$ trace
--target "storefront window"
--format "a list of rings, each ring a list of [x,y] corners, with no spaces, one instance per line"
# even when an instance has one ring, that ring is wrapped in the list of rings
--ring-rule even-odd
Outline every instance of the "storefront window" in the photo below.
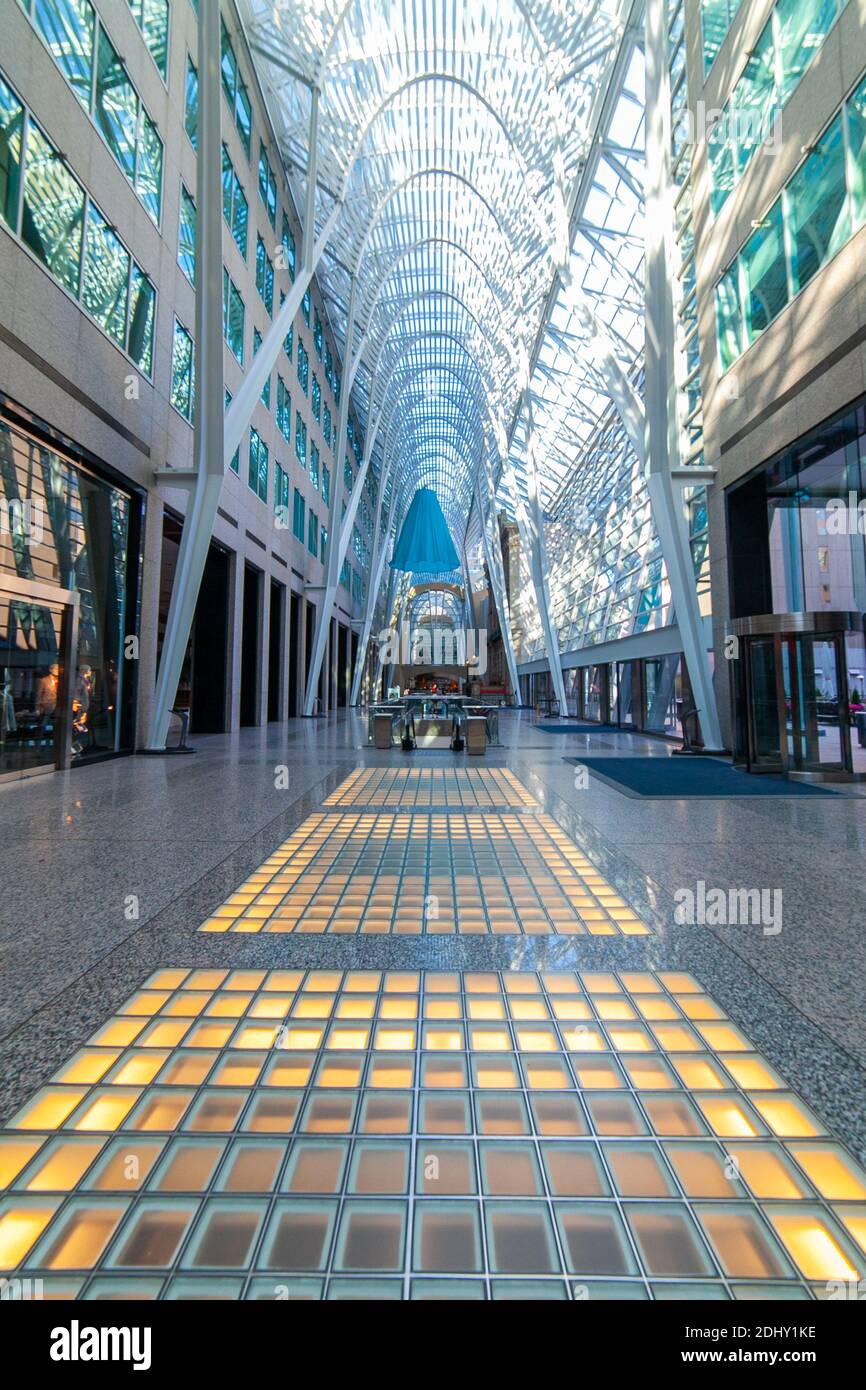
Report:
[[[15,581],[38,581],[79,595],[77,650],[68,677],[72,692],[72,761],[82,761],[127,747],[130,735],[128,718],[135,662],[124,662],[132,498],[36,440],[0,420],[0,502],[4,523],[0,535],[0,568],[14,592]],[[43,676],[36,685],[19,682],[20,698],[13,717],[38,740],[40,729],[54,718],[60,676],[58,626],[49,611],[12,600],[10,611],[15,622],[35,631],[39,640],[29,644]],[[0,682],[16,686],[12,671],[3,670]],[[9,517],[25,523],[10,526]]]

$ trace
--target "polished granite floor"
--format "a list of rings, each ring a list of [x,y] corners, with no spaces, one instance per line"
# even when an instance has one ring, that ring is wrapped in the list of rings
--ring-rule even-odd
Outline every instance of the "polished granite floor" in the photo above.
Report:
[[[194,758],[123,760],[0,790],[3,883],[0,1018],[0,1180],[12,1185],[0,1206],[0,1249],[62,1296],[108,1297],[122,1278],[141,1296],[330,1297],[638,1297],[827,1297],[828,1281],[863,1278],[866,1184],[851,1155],[866,1158],[862,844],[866,807],[858,795],[760,801],[635,801],[563,760],[568,756],[670,755],[663,744],[617,733],[544,735],[525,714],[501,718],[503,745],[478,764],[451,753],[374,753],[357,718],[297,722],[198,742]],[[780,894],[771,925],[678,922],[675,895],[698,886]]]

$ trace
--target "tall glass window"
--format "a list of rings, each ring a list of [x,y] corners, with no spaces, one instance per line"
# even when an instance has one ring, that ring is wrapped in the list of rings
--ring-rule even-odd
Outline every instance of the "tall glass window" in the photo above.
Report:
[[[130,7],[145,40],[146,45],[163,79],[167,76],[169,20],[169,7],[168,0],[129,0]]]
[[[115,341],[124,347],[126,339],[126,325],[130,256],[117,236],[109,227],[94,205],[89,203],[82,297],[86,309]]]
[[[100,29],[99,35],[95,93],[95,115],[97,123],[111,150],[130,182],[135,179],[138,101],[136,92],[128,78],[124,65],[104,29]]]
[[[187,59],[185,94],[185,106],[184,123],[186,132],[194,149],[197,149],[197,137],[199,90],[197,70],[188,54]]]
[[[48,142],[37,125],[31,120],[28,131],[24,184],[24,204],[21,231],[22,239],[37,256],[72,294],[78,296],[84,221],[85,194],[83,189],[59,155]]]
[[[131,746],[130,714],[137,662],[124,660],[124,638],[135,627],[134,593],[137,540],[132,539],[134,507],[130,495],[111,486],[93,472],[0,419],[0,508],[25,495],[38,504],[43,523],[20,547],[12,543],[7,532],[0,533],[0,572],[79,593],[78,641],[72,670],[61,673],[60,631],[51,609],[13,600],[3,612],[0,637],[6,651],[7,716],[0,773],[7,771],[9,762],[28,762],[40,745],[53,742],[61,674],[67,674],[72,688],[72,761],[81,762]],[[7,718],[10,701],[14,719]]]
[[[255,429],[251,427],[250,434],[248,483],[250,487],[263,502],[267,501],[268,486],[269,454],[268,448]]]
[[[792,243],[792,289],[797,293],[851,236],[850,212],[846,184],[845,155],[841,113],[822,135],[818,145],[791,179],[786,192]]]
[[[223,322],[225,340],[241,366],[244,360],[244,341],[245,307],[239,291],[224,267],[223,286]]]
[[[746,309],[746,324],[748,341],[752,342],[772,321],[788,301],[787,273],[784,246],[784,234],[781,199],[778,199],[745,245],[742,255],[743,272],[745,277]]]
[[[33,12],[35,23],[58,66],[84,106],[90,109],[95,29],[95,18],[90,0],[36,0]]]
[[[782,75],[782,101],[786,100],[797,84],[823,42],[836,18],[839,7],[838,0],[778,0],[776,7]]]
[[[24,109],[9,87],[0,80],[0,215],[13,230],[17,230]]]
[[[194,201],[183,183],[181,189],[179,229],[178,262],[193,285],[195,284],[196,264],[196,209]]]
[[[194,385],[193,376],[194,365],[193,356],[193,341],[187,330],[175,318],[174,327],[170,397],[172,406],[188,421],[192,420]]]

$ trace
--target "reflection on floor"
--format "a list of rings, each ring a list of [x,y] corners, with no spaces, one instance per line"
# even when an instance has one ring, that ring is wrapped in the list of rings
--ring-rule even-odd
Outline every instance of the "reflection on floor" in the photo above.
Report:
[[[358,768],[325,801],[325,805],[343,807],[361,806],[409,809],[521,809],[537,809],[537,802],[509,770],[501,768],[464,769],[460,768]]]
[[[645,935],[650,930],[549,815],[487,813],[335,813],[310,816],[202,926],[203,931],[269,932],[486,933]]]
[[[691,976],[680,972],[560,973],[165,970],[158,970],[17,1115],[0,1137],[0,1271],[42,1281],[45,1297],[289,1297],[826,1298],[829,1282],[866,1276],[866,1176]]]

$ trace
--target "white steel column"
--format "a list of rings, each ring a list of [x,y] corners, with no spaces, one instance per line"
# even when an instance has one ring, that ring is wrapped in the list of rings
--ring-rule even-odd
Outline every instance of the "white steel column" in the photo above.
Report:
[[[526,443],[525,452],[528,512],[518,491],[517,481],[510,463],[506,462],[506,468],[515,508],[522,545],[525,550],[542,627],[542,631],[555,697],[558,701],[561,715],[568,713],[557,635],[551,623],[547,579],[548,570],[543,525],[543,517],[538,490],[534,448],[532,411],[528,386],[523,393],[523,405]]]
[[[671,168],[671,111],[667,0],[645,0],[646,115],[645,214],[645,362],[646,452],[649,466],[648,486],[656,525],[666,565],[680,635],[706,749],[719,751],[723,745],[702,617],[700,611],[682,493],[671,471],[680,465],[680,434],[677,408],[676,331],[672,285],[674,233]]]
[[[385,494],[391,472],[392,452],[388,454],[380,475],[376,517],[373,529],[373,541],[374,561],[369,573],[362,632],[358,643],[349,704],[354,707],[359,701],[360,687],[373,618],[386,558],[390,559],[393,552],[393,547],[387,534],[379,535]],[[375,554],[377,542],[379,546],[378,558]]]
[[[479,514],[485,558],[495,599],[510,680],[516,705],[519,704],[520,696],[519,680],[511,633],[510,612],[505,585],[495,508],[495,495],[490,470],[484,467],[486,483],[488,510],[485,518],[485,505],[482,493],[480,478],[476,478],[476,498]]]
[[[326,582],[318,617],[303,709],[304,717],[313,715],[319,676],[326,646],[330,620],[334,607],[344,555],[341,551],[340,538],[343,529],[340,518],[340,506],[344,484],[343,478],[349,405],[352,385],[353,346],[357,280],[353,274],[350,285],[345,343],[343,378],[337,428],[337,451],[329,510]],[[362,482],[359,477],[347,504],[347,512],[356,510]]]
[[[196,283],[194,365],[194,477],[187,476],[184,484],[190,489],[162,650],[146,747],[154,752],[165,748],[169,720],[190,635],[198,595],[213,529],[224,474],[223,451],[224,403],[222,308],[222,211],[220,31],[220,6],[204,5],[199,20],[199,110],[196,197]]]

